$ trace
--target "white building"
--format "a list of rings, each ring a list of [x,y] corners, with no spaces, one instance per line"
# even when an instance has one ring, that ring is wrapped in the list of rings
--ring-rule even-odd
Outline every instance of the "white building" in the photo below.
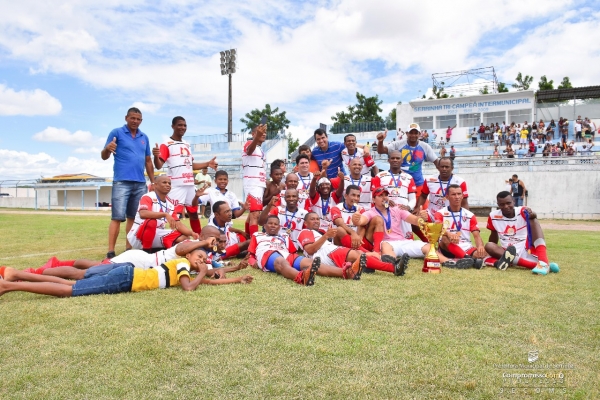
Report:
[[[534,116],[535,102],[535,94],[533,90],[524,91],[448,98],[431,100],[421,99],[397,106],[397,127],[404,131],[410,123],[415,122],[419,124],[422,129],[431,132],[435,130],[438,142],[444,136],[448,127],[456,126],[452,136],[451,142],[463,142],[468,140],[468,133],[482,123],[487,126],[493,123],[501,124],[504,120],[508,125],[512,122],[523,124],[524,120],[531,124]]]

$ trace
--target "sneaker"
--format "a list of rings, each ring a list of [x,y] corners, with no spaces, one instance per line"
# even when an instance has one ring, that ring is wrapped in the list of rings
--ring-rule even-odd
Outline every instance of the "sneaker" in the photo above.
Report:
[[[507,247],[507,248],[500,258],[495,264],[496,268],[500,270],[504,271],[510,266],[511,266],[516,256],[516,248],[512,245]]]
[[[394,275],[397,276],[404,276],[406,269],[407,266],[410,259],[409,255],[408,254],[404,254],[401,256],[396,258],[394,264]]]
[[[381,257],[381,261],[387,263],[391,264],[395,264],[396,260],[396,258],[390,255],[382,255]]]
[[[366,254],[362,253],[358,259],[353,262],[355,263],[350,264],[345,268],[344,272],[347,279],[360,280],[363,271],[366,266]]]
[[[557,263],[553,262],[550,262],[549,266],[550,270],[550,272],[555,273],[561,272],[560,271],[560,269]]]
[[[115,251],[109,251],[108,253],[107,251],[106,257],[107,259],[111,259],[115,257],[116,255]]]
[[[364,268],[362,272],[362,273],[371,274],[375,273],[375,270],[370,268]]]
[[[533,274],[542,275],[547,275],[550,270],[549,265],[542,261],[539,261],[537,266],[531,270]]]
[[[474,260],[474,268],[480,270],[483,268],[484,264],[484,263],[483,259],[479,258]]]
[[[304,270],[299,273],[296,282],[302,285],[306,286],[310,286],[314,285],[314,280],[317,272],[320,266],[320,258],[316,256],[313,260],[311,267]]]
[[[224,264],[218,261],[214,260],[211,263],[212,267],[215,268],[220,268],[224,266]]]
[[[473,258],[464,258],[463,259],[453,260],[449,260],[445,262],[441,263],[442,266],[447,268],[460,269],[467,269],[473,267],[475,263]]]

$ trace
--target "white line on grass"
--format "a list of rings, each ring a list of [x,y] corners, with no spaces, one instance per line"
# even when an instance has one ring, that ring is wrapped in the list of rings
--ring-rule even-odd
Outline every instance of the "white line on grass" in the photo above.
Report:
[[[64,253],[69,253],[78,251],[91,250],[101,249],[105,247],[93,247],[91,248],[86,248],[74,249],[52,252],[44,253],[28,254],[16,256],[6,257],[0,257],[0,260],[7,260],[19,258],[38,257],[36,256],[52,255]]]

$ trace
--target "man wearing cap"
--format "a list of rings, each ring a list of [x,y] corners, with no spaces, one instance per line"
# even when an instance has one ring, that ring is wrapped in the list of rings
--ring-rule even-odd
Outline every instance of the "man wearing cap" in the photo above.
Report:
[[[417,188],[417,196],[419,198],[424,180],[422,172],[422,163],[425,161],[433,162],[437,167],[438,158],[430,145],[419,140],[420,126],[415,123],[409,124],[405,140],[392,142],[386,147],[383,142],[386,138],[387,132],[383,132],[377,135],[378,144],[377,145],[377,151],[381,154],[388,154],[391,150],[396,150],[400,151],[402,159],[401,169],[411,175]]]
[[[333,193],[331,193],[332,188],[331,181],[325,177],[321,178],[321,176],[324,172],[319,171],[315,172],[309,188],[309,198],[311,206],[311,211],[316,213],[319,217],[321,221],[320,229],[326,231],[333,226],[331,210],[336,204],[340,202],[343,196],[344,185],[338,185],[338,189]],[[344,178],[344,174],[338,168],[338,179],[342,182]]]

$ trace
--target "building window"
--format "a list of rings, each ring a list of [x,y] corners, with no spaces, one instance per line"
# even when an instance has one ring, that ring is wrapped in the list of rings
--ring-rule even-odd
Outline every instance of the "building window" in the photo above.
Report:
[[[480,122],[480,115],[479,113],[475,113],[473,114],[460,114],[459,117],[459,127],[466,127],[468,128],[475,127],[479,126]]]
[[[433,118],[432,116],[430,117],[414,117],[413,122],[419,124],[420,128],[423,130],[432,130],[433,128]]]
[[[453,115],[447,115],[437,116],[436,119],[436,129],[446,129],[448,126],[453,127],[456,125],[456,116],[455,114]]]
[[[506,114],[505,110],[500,112],[492,112],[484,113],[483,116],[483,121],[486,126],[491,126],[496,124],[501,125],[503,121],[506,121]]]
[[[530,109],[524,109],[520,110],[514,110],[508,111],[508,120],[506,121],[509,125],[512,121],[516,124],[521,124],[525,122],[523,121],[527,121],[530,123],[532,120],[532,113],[531,115],[532,110]]]

